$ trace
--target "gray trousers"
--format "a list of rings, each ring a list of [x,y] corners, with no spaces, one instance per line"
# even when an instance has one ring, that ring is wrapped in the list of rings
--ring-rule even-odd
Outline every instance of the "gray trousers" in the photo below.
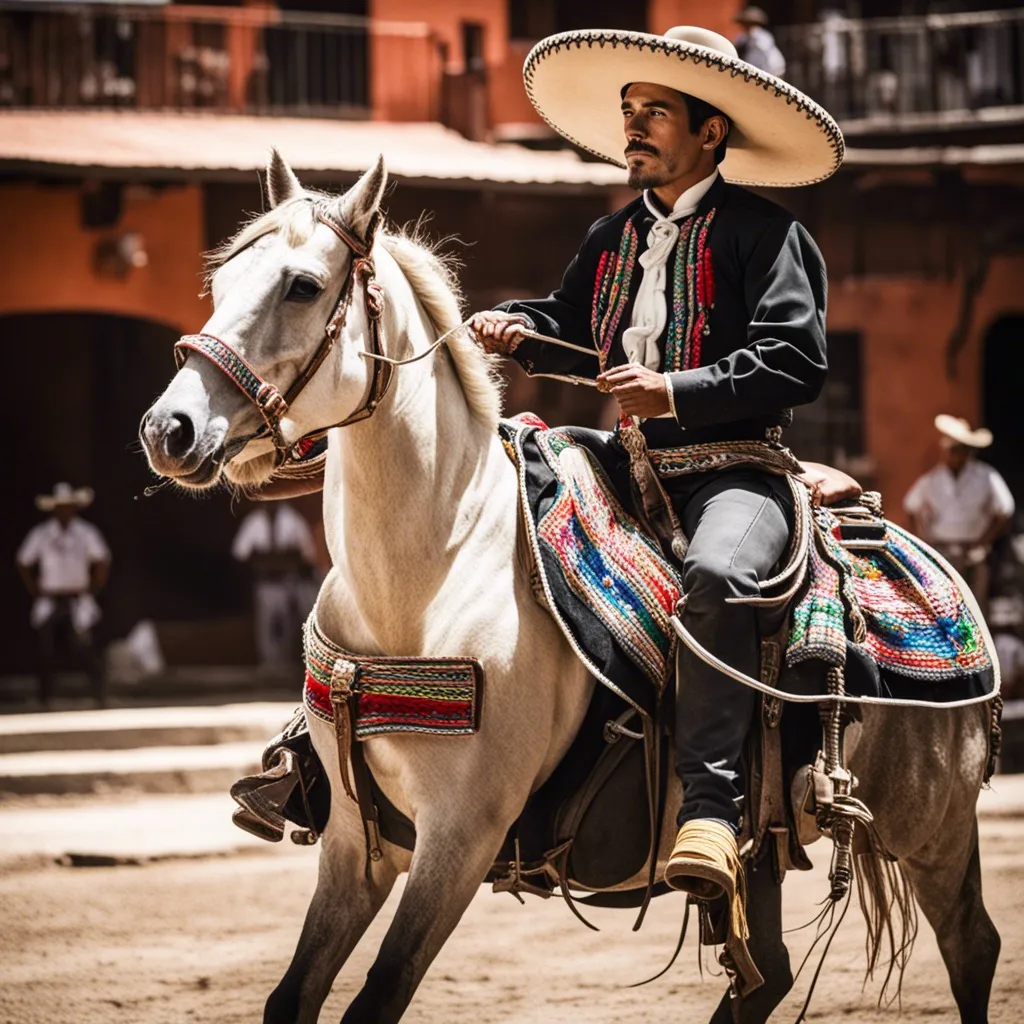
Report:
[[[699,643],[725,662],[756,679],[759,675],[760,643],[758,614],[752,607],[725,603],[728,597],[759,595],[758,582],[769,577],[787,549],[793,522],[792,499],[786,479],[750,468],[676,478],[666,488],[691,543],[683,564],[683,588],[686,600],[683,622]],[[717,819],[739,828],[744,788],[739,765],[744,743],[757,706],[758,693],[706,664],[680,643],[677,658],[676,722],[676,763],[685,789],[678,824],[695,819]]]

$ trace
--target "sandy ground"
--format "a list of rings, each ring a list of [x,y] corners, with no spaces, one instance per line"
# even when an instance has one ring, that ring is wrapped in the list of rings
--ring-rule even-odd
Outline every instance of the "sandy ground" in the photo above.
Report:
[[[146,865],[71,869],[57,866],[7,868],[0,879],[0,1020],[6,1024],[109,1024],[123,1022],[157,1024],[257,1022],[264,999],[287,966],[315,880],[315,852],[285,846],[227,857],[165,861]],[[625,987],[662,967],[673,947],[683,906],[678,898],[658,899],[642,932],[634,935],[631,912],[594,912],[601,934],[588,933],[557,900],[521,905],[482,889],[421,987],[406,1020],[435,1023],[536,1022],[705,1021],[723,988],[721,978],[699,978],[692,941],[669,976],[640,990]],[[854,907],[835,943],[809,1019],[860,1024],[885,1020],[909,1023],[957,1020],[932,932],[925,926],[904,985],[903,1012],[876,1010],[877,985],[862,990],[862,928]],[[1009,1022],[1024,1020],[1024,820],[992,820],[982,823],[986,902],[1003,938],[1003,953],[996,979],[991,1020]],[[338,979],[320,1020],[337,1021],[367,970],[396,904],[396,892]],[[825,891],[826,877],[821,869],[789,877],[786,915],[791,926],[808,920]],[[795,1021],[807,982],[806,976],[773,1020]],[[791,950],[801,956],[808,939],[792,935]]]

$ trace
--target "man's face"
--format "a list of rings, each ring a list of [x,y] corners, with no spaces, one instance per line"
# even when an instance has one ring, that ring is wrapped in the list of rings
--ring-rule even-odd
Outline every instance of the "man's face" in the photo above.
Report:
[[[77,511],[77,507],[72,504],[58,504],[54,509],[55,516],[61,525],[65,527],[75,518]]]
[[[964,445],[956,443],[950,439],[943,439],[942,446],[943,459],[946,465],[954,472],[959,472],[969,460],[971,455],[971,449]]]
[[[670,88],[650,83],[632,83],[622,102],[623,125],[626,139],[625,156],[628,169],[628,186],[638,189],[653,189],[674,181],[694,170],[703,152],[704,133],[700,130],[695,134],[690,133],[688,108],[682,94]]]

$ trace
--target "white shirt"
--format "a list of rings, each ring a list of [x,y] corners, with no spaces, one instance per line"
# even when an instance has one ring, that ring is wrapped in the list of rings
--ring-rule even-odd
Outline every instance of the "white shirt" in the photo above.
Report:
[[[974,544],[981,538],[996,516],[1013,516],[1015,505],[1013,496],[1000,474],[987,464],[971,458],[957,476],[944,464],[938,465],[917,480],[904,499],[904,509],[917,518],[929,540],[942,543]]]
[[[71,520],[65,529],[55,517],[33,528],[26,537],[16,556],[19,566],[39,565],[38,583],[43,594],[64,593],[81,593],[90,590],[90,567],[92,563],[110,561],[110,551],[100,531],[93,525],[77,517]]]
[[[655,218],[648,235],[648,248],[639,258],[642,274],[632,311],[630,325],[623,333],[622,343],[629,362],[641,364],[656,371],[660,369],[662,358],[659,342],[667,324],[667,263],[677,243],[680,231],[679,222],[695,212],[700,202],[718,177],[717,167],[710,175],[682,193],[668,216],[661,213],[648,191],[643,192],[644,203]]]
[[[37,629],[52,616],[57,604],[49,594],[77,594],[71,605],[71,617],[75,629],[82,632],[92,628],[101,617],[100,608],[90,592],[90,568],[93,563],[110,561],[110,551],[100,531],[93,525],[76,517],[65,527],[54,517],[31,529],[17,552],[16,562],[23,567],[38,565],[38,583],[41,593],[32,605],[30,623]]]
[[[279,505],[274,509],[273,516],[267,508],[256,509],[244,519],[232,545],[232,554],[237,560],[245,561],[258,552],[298,550],[305,561],[311,564],[315,563],[316,551],[312,533],[305,519],[289,505]]]

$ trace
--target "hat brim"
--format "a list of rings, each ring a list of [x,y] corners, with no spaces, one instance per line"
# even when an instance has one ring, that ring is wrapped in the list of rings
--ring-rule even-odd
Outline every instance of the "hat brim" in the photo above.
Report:
[[[41,511],[52,511],[60,506],[71,506],[79,508],[86,508],[93,502],[94,492],[89,488],[80,488],[68,495],[59,497],[52,495],[40,495],[35,498],[36,507]]]
[[[527,56],[524,66],[524,82],[529,99],[547,123],[576,146],[625,167],[620,89],[629,82],[648,82],[669,87],[704,100],[726,113],[733,122],[726,155],[719,169],[725,178],[738,184],[771,187],[792,187],[816,183],[832,175],[842,163],[845,147],[840,127],[822,107],[788,84],[743,61],[707,47],[652,34],[607,30],[590,30],[557,34],[539,42]]]
[[[934,421],[935,428],[943,435],[956,443],[970,448],[981,449],[989,447],[993,442],[993,435],[987,428],[972,430],[955,417],[945,414],[939,414]]]

